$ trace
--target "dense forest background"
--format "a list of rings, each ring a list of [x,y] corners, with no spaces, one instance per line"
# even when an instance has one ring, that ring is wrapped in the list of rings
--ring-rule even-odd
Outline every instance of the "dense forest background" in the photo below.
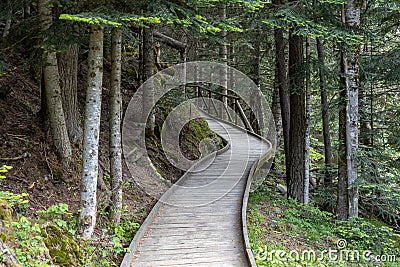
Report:
[[[187,0],[129,1],[7,0],[0,3],[1,52],[0,57],[0,161],[1,169],[0,190],[1,248],[11,251],[0,255],[0,262],[18,262],[24,266],[42,266],[53,263],[63,266],[98,263],[102,266],[118,263],[134,233],[155,201],[135,185],[123,161],[121,143],[121,125],[124,111],[131,97],[142,83],[155,73],[178,63],[199,60],[216,61],[238,69],[250,77],[260,88],[270,103],[277,130],[277,151],[269,180],[252,196],[264,203],[272,200],[270,195],[282,194],[298,202],[288,204],[290,209],[309,212],[303,203],[329,213],[327,220],[359,223],[357,216],[376,220],[367,234],[359,239],[379,240],[382,231],[372,234],[372,228],[385,229],[385,239],[391,241],[379,248],[398,254],[400,214],[400,91],[399,87],[400,43],[400,1],[317,0],[311,1],[206,0],[196,1]],[[154,116],[150,116],[147,143],[153,163],[164,177],[172,182],[182,175],[182,171],[172,168],[163,155],[159,142],[161,125],[169,111],[187,96],[180,89],[165,97],[153,111]],[[198,143],[205,137],[217,138],[203,121],[199,120],[185,127],[182,149],[188,157],[199,157]],[[358,235],[350,229],[363,228],[351,224],[346,234]]]

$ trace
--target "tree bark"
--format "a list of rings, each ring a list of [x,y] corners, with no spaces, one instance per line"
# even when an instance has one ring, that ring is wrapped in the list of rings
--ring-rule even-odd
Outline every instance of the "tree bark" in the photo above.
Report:
[[[282,127],[282,116],[279,93],[279,88],[278,83],[276,80],[274,87],[272,103],[272,109],[273,117],[275,122],[276,136],[276,147],[279,148],[280,146],[283,132]]]
[[[154,45],[153,30],[150,26],[149,28],[143,28],[143,75],[143,80],[144,82],[154,75],[153,61],[154,57]],[[154,92],[152,86],[147,86],[147,90],[143,90],[143,110],[151,110],[154,104]],[[147,129],[149,134],[154,134],[155,120],[155,116],[152,111],[148,118],[142,117],[143,121],[148,123]],[[143,116],[146,116],[145,112],[143,112]]]
[[[305,130],[306,126],[305,107],[304,75],[303,64],[304,60],[303,41],[303,37],[297,35],[289,34],[289,77],[290,99],[290,123],[289,144],[290,148],[288,160],[289,169],[288,172],[288,197],[298,200],[300,202],[304,202],[305,167]]]
[[[328,108],[328,104],[324,69],[325,61],[324,51],[322,43],[319,37],[316,40],[319,65],[319,75],[320,91],[321,101],[322,119],[323,133],[324,145],[325,167],[325,172],[324,183],[325,187],[332,187],[332,154],[331,143],[330,130]]]
[[[343,82],[345,82],[344,87],[344,93],[342,93],[342,102],[346,103],[342,106],[340,119],[345,121],[345,123],[342,122],[342,127],[345,126],[344,137],[342,133],[342,137],[341,143],[345,145],[345,154],[339,162],[339,168],[345,169],[342,165],[345,165],[346,172],[338,172],[342,176],[338,179],[342,182],[341,189],[347,193],[343,196],[338,195],[338,210],[340,219],[346,219],[354,216],[358,216],[358,188],[352,185],[357,178],[358,167],[357,161],[358,139],[358,96],[360,83],[359,78],[359,63],[360,45],[355,45],[352,47],[346,47],[341,53]],[[345,25],[350,28],[358,28],[360,25],[360,17],[362,1],[348,0],[344,7],[343,17]],[[342,185],[346,185],[345,190]],[[347,200],[343,199],[347,195]],[[345,215],[343,211],[348,211]],[[344,148],[342,144],[342,149]]]
[[[289,185],[288,175],[289,169],[289,143],[290,135],[289,137],[290,125],[290,100],[288,92],[288,86],[286,68],[286,62],[285,43],[283,33],[283,29],[279,28],[274,28],[275,50],[275,80],[277,81],[277,85],[279,89],[279,95],[281,112],[282,120],[282,126],[284,141],[285,162],[286,168],[286,180],[287,188]],[[283,1],[279,0],[275,0],[272,2],[276,5],[281,5]]]
[[[340,107],[339,112],[339,139],[338,162],[338,196],[337,213],[339,219],[343,220],[348,218],[348,203],[347,205],[348,194],[347,190],[348,186],[347,176],[346,147],[346,104],[347,98],[346,87],[345,68],[346,70],[345,64],[344,55],[342,51],[340,54],[340,59],[341,71],[342,75],[340,79],[340,92],[339,97],[340,101],[339,103]]]
[[[13,10],[12,12],[12,9],[11,0],[7,0],[8,12],[9,13],[8,16],[9,16],[6,20],[4,28],[2,35],[3,39],[4,38],[9,34],[9,31],[11,27],[12,20],[11,19]]]
[[[306,38],[306,112],[305,147],[305,169],[304,192],[304,203],[307,204],[309,203],[309,194],[310,174],[310,136],[311,114],[311,85],[310,62],[310,44],[308,38]]]
[[[95,228],[97,203],[96,195],[98,171],[98,159],[99,137],[100,126],[101,104],[102,83],[103,71],[103,27],[96,25],[90,25],[89,53],[88,58],[88,86],[86,98],[83,146],[83,163],[81,184],[80,205],[81,212],[79,218],[79,229],[84,239],[90,239]]]
[[[261,32],[259,28],[256,28],[253,37],[253,42],[254,52],[252,60],[252,74],[251,76],[253,81],[256,85],[259,90],[261,90],[261,77],[260,73],[261,67],[261,37],[260,39]],[[260,126],[258,120],[257,121],[258,114],[251,112],[249,119],[250,119],[250,123],[253,129],[256,133],[260,133]],[[261,107],[260,99],[258,95],[252,95],[250,99],[250,106],[255,107],[255,112],[259,111]]]
[[[61,158],[66,165],[70,162],[72,153],[70,142],[68,136],[62,102],[61,88],[59,82],[59,75],[58,64],[55,52],[44,52],[43,57],[45,66],[43,68],[43,76],[44,82],[47,113],[51,132],[52,139],[56,154]],[[40,0],[38,6],[38,11],[43,23],[42,27],[43,31],[47,30],[52,24],[52,17],[51,10],[49,7],[49,0]]]
[[[226,32],[225,30],[221,30],[220,35],[223,44],[221,44],[219,48],[219,52],[220,60],[222,61],[223,67],[221,70],[220,74],[221,82],[221,93],[227,95],[228,91],[227,92],[228,84],[227,62],[228,56],[228,48],[226,42],[227,42],[226,37]],[[226,6],[225,4],[219,8],[219,14],[220,18],[222,21],[226,20],[227,16],[226,15]],[[227,97],[223,96],[222,97],[222,101],[224,106],[226,107],[228,106]],[[225,112],[223,107],[221,107],[221,118],[227,118],[224,115]]]
[[[68,133],[69,138],[72,143],[78,143],[82,138],[83,132],[79,120],[78,100],[77,89],[78,60],[79,48],[77,44],[72,44],[68,46],[66,51],[58,54],[59,72],[61,80],[61,84],[63,104],[64,111]]]
[[[122,202],[122,158],[121,135],[121,107],[122,103],[120,83],[121,85],[121,52],[122,30],[119,26],[118,28],[112,28],[111,65],[112,63],[111,70],[110,115],[109,124],[110,122],[110,164],[111,186],[112,193],[111,200],[111,217],[115,224],[119,223],[121,218]]]

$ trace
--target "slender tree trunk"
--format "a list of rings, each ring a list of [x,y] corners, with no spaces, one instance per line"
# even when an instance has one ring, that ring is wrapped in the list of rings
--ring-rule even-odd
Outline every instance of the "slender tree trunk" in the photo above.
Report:
[[[24,14],[24,19],[28,18],[31,14],[31,5],[30,0],[25,0],[24,3],[23,14],[24,12],[23,16]]]
[[[320,37],[316,39],[317,46],[317,50],[319,65],[319,71],[320,93],[321,99],[322,119],[323,133],[324,145],[325,167],[325,172],[324,183],[325,187],[332,187],[332,154],[331,143],[330,130],[328,108],[327,91],[326,91],[324,67],[325,63],[325,59],[323,46]]]
[[[260,91],[261,87],[261,77],[260,73],[261,65],[261,33],[260,29],[256,28],[255,31],[253,38],[253,42],[254,52],[252,59],[252,79],[253,81],[257,86]],[[259,130],[261,130],[260,125],[258,125],[258,121],[257,118],[258,114],[252,112],[250,115],[250,122],[252,127],[256,133],[260,133]],[[255,112],[259,111],[261,103],[260,104],[260,99],[258,95],[252,95],[250,99],[250,106],[255,107],[256,107]]]
[[[187,57],[187,49],[185,45],[185,48],[184,48],[179,51],[180,53],[180,62],[182,63],[186,63]],[[184,32],[182,38],[182,42],[186,44],[187,42],[187,36],[186,32]],[[181,85],[180,88],[181,92],[183,92],[186,96],[186,87],[185,85]],[[184,75],[184,80],[186,84],[186,66],[185,68]]]
[[[43,55],[44,60],[43,75],[46,98],[46,105],[48,112],[47,112],[52,139],[55,150],[58,156],[62,159],[66,167],[71,159],[72,152],[70,142],[67,131],[62,103],[62,98],[59,80],[58,64],[55,52],[45,52]],[[49,0],[40,0],[38,6],[38,11],[43,23],[43,30],[47,30],[52,24],[52,19],[51,10],[49,6]]]
[[[119,27],[112,29],[111,65],[111,84],[110,107],[110,167],[111,181],[112,196],[111,198],[112,202],[111,217],[116,225],[120,222],[122,206],[122,158],[121,135],[121,108],[122,102],[120,85],[121,83],[121,53],[122,29]]]
[[[144,29],[145,28],[141,27],[138,34],[139,43],[138,46],[139,56],[138,54],[139,67],[139,71],[138,78],[139,84],[142,84],[144,81],[144,56],[143,43]]]
[[[310,63],[310,45],[309,40],[310,39],[306,38],[306,121],[305,144],[305,169],[304,192],[304,203],[307,204],[309,203],[309,194],[310,174],[310,136],[311,114],[311,86]]]
[[[360,80],[359,97],[359,103],[360,131],[360,143],[364,145],[366,149],[371,150],[372,148],[373,143],[372,138],[372,129],[371,114],[369,114],[368,110],[370,107],[370,103],[367,96],[366,89],[364,85],[364,82]],[[368,44],[364,45],[363,53],[368,53]],[[372,52],[372,44],[371,46],[371,54]],[[372,100],[372,96],[371,94],[371,98]]]
[[[303,37],[291,34],[289,36],[289,77],[290,99],[290,129],[289,144],[290,148],[288,160],[289,169],[288,172],[288,179],[289,183],[288,190],[288,197],[296,199],[300,202],[304,202],[305,167],[305,132],[306,127],[305,106],[304,73],[303,67],[304,60],[303,41]]]
[[[83,147],[83,165],[81,183],[80,206],[81,212],[79,218],[79,229],[84,239],[90,239],[95,228],[97,203],[96,195],[98,172],[98,159],[99,137],[100,126],[101,104],[102,83],[103,71],[103,27],[96,25],[91,25],[90,30],[89,51],[88,60],[89,64],[88,69],[88,86],[86,100]]]
[[[345,126],[345,137],[339,141],[345,145],[345,162],[343,156],[339,163],[339,168],[344,169],[343,165],[345,165],[346,171],[344,176],[343,170],[340,174],[339,180],[344,185],[339,189],[345,190],[347,194],[342,196],[338,195],[338,211],[340,219],[346,219],[353,216],[358,216],[358,189],[353,184],[357,177],[358,126],[358,95],[360,83],[359,78],[359,63],[360,45],[354,45],[356,46],[345,48],[341,56],[344,79],[344,93],[342,93],[342,100],[345,104],[341,111],[342,114],[339,119],[345,119],[345,123],[342,122],[342,127]],[[344,7],[344,23],[351,28],[358,28],[360,25],[360,17],[362,1],[348,0]],[[343,199],[347,195],[347,200]],[[346,215],[343,211],[347,211]],[[345,189],[342,187],[346,185]],[[343,138],[343,133],[341,137]]]
[[[143,81],[148,80],[154,73],[153,63],[154,55],[154,45],[153,30],[150,26],[150,28],[143,28],[143,62],[144,66],[143,67],[144,74]],[[147,90],[143,91],[143,110],[149,110],[153,107],[154,101],[154,92],[151,86],[147,86]],[[149,134],[154,134],[155,120],[155,116],[152,111],[149,116],[149,119],[143,118],[144,121],[148,120],[148,125],[147,129]],[[145,112],[143,112],[143,116],[146,116]]]
[[[83,132],[79,120],[78,100],[77,89],[78,60],[79,48],[77,44],[72,44],[68,46],[67,51],[58,54],[59,72],[61,80],[62,96],[63,101],[63,105],[68,133],[69,138],[72,143],[76,143],[82,140]]]
[[[6,20],[2,36],[3,38],[7,36],[11,27],[12,20],[11,19],[13,11],[12,12],[11,0],[7,0],[8,12],[8,18]]]
[[[346,89],[346,78],[344,77],[346,68],[345,65],[344,55],[341,51],[340,56],[341,71],[342,75],[340,79],[340,92],[339,97],[340,101],[339,118],[339,140],[338,163],[338,200],[337,211],[339,219],[348,219],[348,202],[347,204],[348,194],[347,190],[348,186],[347,178],[346,157],[346,100],[347,96]]]
[[[227,94],[228,82],[227,64],[228,54],[228,50],[226,36],[226,31],[222,30],[220,34],[223,44],[220,45],[219,50],[219,55],[223,65],[220,75],[222,88],[221,89],[221,93],[223,94]],[[219,14],[220,18],[222,21],[226,20],[227,16],[226,15],[226,5],[224,4],[223,6],[219,8]],[[227,107],[227,97],[222,96],[222,100],[223,104]],[[221,111],[221,116],[222,118],[226,118],[224,115],[225,112],[222,106],[220,113]]]
[[[272,111],[275,123],[276,133],[276,147],[279,148],[280,146],[283,132],[282,127],[282,116],[279,93],[279,88],[278,83],[279,82],[275,81],[272,103]]]
[[[288,174],[289,170],[289,143],[290,135],[289,137],[290,125],[290,100],[288,92],[288,86],[286,68],[286,62],[285,43],[283,33],[284,33],[283,29],[279,28],[274,28],[275,50],[275,75],[275,79],[279,88],[279,95],[281,111],[282,121],[282,126],[284,141],[285,162],[286,166],[286,183],[288,188],[289,186]],[[275,0],[272,2],[276,5],[282,5],[282,0]]]

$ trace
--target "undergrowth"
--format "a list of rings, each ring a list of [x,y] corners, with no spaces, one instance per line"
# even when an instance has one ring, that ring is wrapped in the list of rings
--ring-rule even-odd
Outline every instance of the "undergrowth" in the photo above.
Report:
[[[9,235],[3,234],[0,236],[3,242],[7,244],[22,266],[33,267],[45,267],[54,264],[58,266],[81,266],[100,267],[117,266],[116,261],[128,251],[128,245],[140,225],[135,222],[135,218],[129,217],[124,210],[120,224],[115,225],[106,219],[104,223],[98,227],[102,231],[96,237],[90,240],[82,240],[76,230],[78,214],[69,212],[68,205],[63,203],[53,205],[46,209],[36,211],[38,217],[35,219],[28,218],[23,215],[23,210],[29,207],[28,194],[25,193],[17,194],[6,191],[0,191],[0,203],[3,209],[10,212],[10,216],[7,220],[12,220],[11,225],[5,225],[9,231],[3,231]],[[0,168],[0,173],[5,173],[12,167],[4,166]],[[11,210],[17,211],[12,218],[11,217]],[[108,217],[107,213],[104,212],[99,216]],[[0,267],[3,264],[0,256]],[[0,179],[6,179],[3,174]]]
[[[248,219],[249,239],[258,266],[335,266],[339,267],[350,266],[385,266],[396,267],[400,266],[400,235],[395,234],[393,230],[383,223],[373,219],[359,217],[346,222],[338,221],[334,214],[323,211],[311,204],[307,205],[301,204],[293,200],[288,200],[276,192],[272,186],[264,185],[250,195]]]

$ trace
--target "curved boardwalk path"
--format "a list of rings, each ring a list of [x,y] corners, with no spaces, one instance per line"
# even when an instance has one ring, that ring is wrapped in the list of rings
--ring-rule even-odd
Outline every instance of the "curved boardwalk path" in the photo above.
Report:
[[[205,169],[198,172],[187,174],[177,183],[181,185],[165,197],[165,201],[174,205],[158,202],[154,209],[137,234],[130,247],[131,252],[126,254],[121,266],[152,266],[156,267],[161,266],[250,266],[246,250],[243,231],[242,218],[242,205],[244,193],[250,168],[270,147],[267,143],[232,125],[205,117],[211,129],[229,142],[230,147],[218,155],[212,160],[204,160],[193,169]]]

